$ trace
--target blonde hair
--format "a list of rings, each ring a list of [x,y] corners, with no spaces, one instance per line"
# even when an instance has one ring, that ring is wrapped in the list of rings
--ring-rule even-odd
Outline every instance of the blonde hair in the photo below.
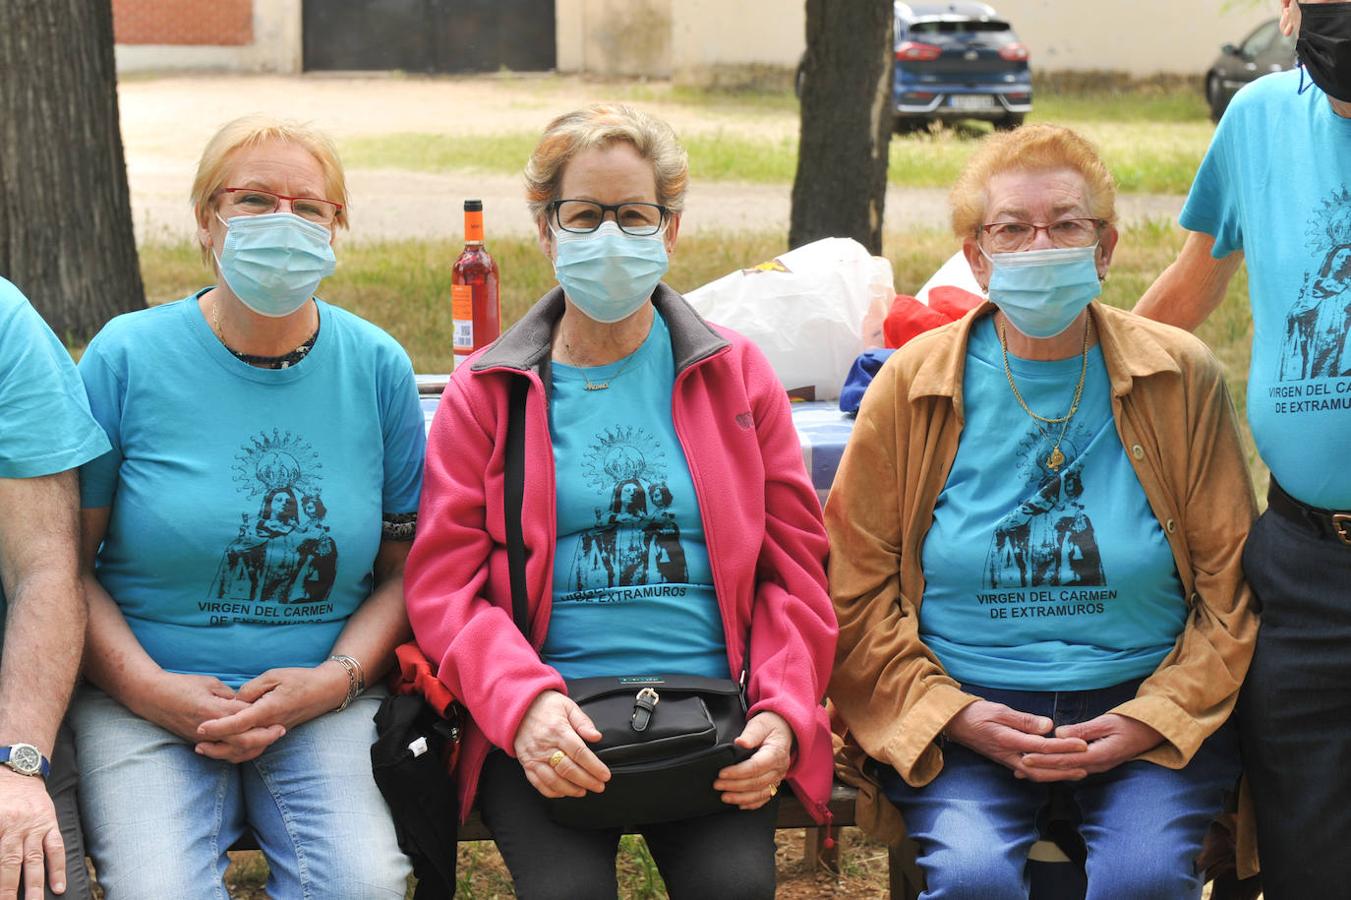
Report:
[[[622,141],[632,145],[639,155],[653,166],[656,183],[657,201],[674,213],[682,212],[688,181],[688,158],[670,126],[663,121],[627,105],[602,103],[589,106],[555,118],[547,127],[525,168],[529,209],[537,221],[543,221],[550,202],[560,198],[562,175],[566,166],[578,153]]]
[[[236,118],[222,126],[208,142],[201,156],[190,194],[196,220],[199,225],[205,225],[212,210],[215,192],[224,186],[225,171],[231,159],[238,151],[275,140],[294,144],[308,151],[319,163],[324,183],[325,198],[342,204],[335,221],[336,226],[348,228],[348,198],[343,167],[335,145],[328,136],[307,124],[257,115]],[[203,254],[209,265],[212,259],[210,247],[203,247]]]
[[[1046,124],[1034,124],[1020,127],[1010,132],[993,134],[985,140],[963,169],[949,195],[952,212],[952,229],[959,238],[975,236],[984,221],[988,201],[987,188],[992,177],[1012,171],[1039,172],[1067,169],[1078,173],[1084,178],[1087,188],[1086,201],[1092,216],[1110,224],[1116,221],[1115,203],[1116,187],[1114,179],[1090,142],[1070,129]]]

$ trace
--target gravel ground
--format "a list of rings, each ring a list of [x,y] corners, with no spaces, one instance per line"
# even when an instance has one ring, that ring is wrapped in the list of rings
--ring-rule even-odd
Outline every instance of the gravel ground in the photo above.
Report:
[[[222,122],[254,111],[310,121],[337,137],[362,137],[404,132],[483,134],[539,130],[555,115],[617,91],[638,94],[636,102],[667,119],[680,134],[721,133],[777,140],[797,134],[797,115],[781,109],[763,110],[680,103],[665,85],[599,83],[565,76],[400,77],[194,75],[167,77],[129,77],[119,84],[121,120],[137,239],[184,240],[193,230],[187,198],[197,159],[207,139]],[[392,170],[356,169],[348,172],[353,218],[351,241],[426,238],[460,233],[461,200],[472,195],[484,199],[489,234],[532,234],[519,177],[465,172],[438,174]],[[788,230],[791,184],[692,183],[681,231]],[[887,230],[896,231],[945,223],[947,212],[943,189],[892,187],[886,199]],[[1176,218],[1183,198],[1157,195],[1129,195],[1119,198],[1119,211],[1126,222],[1147,218]]]

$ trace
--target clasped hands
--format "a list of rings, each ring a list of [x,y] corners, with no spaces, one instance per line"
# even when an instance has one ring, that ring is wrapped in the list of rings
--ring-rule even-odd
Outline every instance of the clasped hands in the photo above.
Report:
[[[945,732],[948,738],[1010,769],[1017,778],[1040,782],[1071,781],[1109,770],[1156,746],[1163,741],[1163,736],[1149,725],[1121,714],[1107,713],[1084,722],[1054,728],[1051,718],[1020,712],[1002,704],[979,700],[962,709],[947,725]]]
[[[216,677],[162,672],[145,687],[133,711],[193,744],[195,751],[210,758],[239,763],[256,758],[290,728],[337,708],[347,694],[348,681],[345,669],[335,662],[325,662],[313,668],[281,668],[268,670],[235,690]]]
[[[557,690],[542,691],[529,706],[518,728],[512,747],[529,781],[545,798],[580,797],[589,792],[602,792],[611,772],[586,745],[601,740],[601,733],[576,703]],[[737,746],[754,751],[749,758],[721,770],[712,787],[721,792],[723,802],[744,810],[756,809],[773,798],[791,763],[793,735],[789,724],[779,715],[765,710],[752,717],[736,740]]]

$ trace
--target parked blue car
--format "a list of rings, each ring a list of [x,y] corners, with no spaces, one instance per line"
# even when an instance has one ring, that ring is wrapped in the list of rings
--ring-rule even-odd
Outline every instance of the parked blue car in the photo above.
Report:
[[[994,122],[997,129],[1012,129],[1021,124],[1032,107],[1032,88],[1028,49],[1020,42],[1011,25],[986,4],[970,2],[927,4],[898,2],[894,3],[895,26],[895,59],[892,97],[896,131],[917,130],[936,120],[974,119]]]

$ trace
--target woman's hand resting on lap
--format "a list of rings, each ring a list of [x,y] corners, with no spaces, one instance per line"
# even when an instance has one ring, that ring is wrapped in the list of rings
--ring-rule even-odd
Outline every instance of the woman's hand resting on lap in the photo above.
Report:
[[[723,792],[722,801],[744,810],[752,810],[764,805],[773,797],[790,767],[794,736],[789,724],[775,712],[763,711],[752,717],[736,741],[739,747],[756,751],[750,758],[721,770],[713,788]]]
[[[197,751],[209,757],[239,762],[254,758],[291,728],[336,709],[346,697],[349,683],[345,669],[331,660],[313,668],[281,668],[268,670],[245,684],[237,691],[236,698],[245,705],[231,714],[203,722],[196,731]]]
[[[530,705],[520,723],[513,744],[513,749],[529,781],[543,796],[551,798],[584,796],[587,791],[600,793],[611,776],[609,770],[586,745],[587,741],[594,742],[600,740],[601,734],[577,704],[561,692],[550,690],[540,693]],[[559,750],[564,754],[555,766],[549,762]]]
[[[1041,782],[1082,779],[1088,772],[1081,766],[1029,766],[1026,755],[1033,754],[1036,759],[1048,759],[1055,756],[1062,760],[1076,758],[1089,749],[1088,741],[1076,733],[1048,737],[1054,724],[1050,718],[1017,711],[1005,705],[979,700],[963,708],[948,724],[944,731],[948,738],[1012,770],[1015,776]]]
[[[1023,763],[1028,769],[1040,772],[1071,771],[1093,774],[1107,771],[1159,745],[1165,739],[1158,731],[1143,722],[1118,714],[1108,713],[1082,723],[1060,726],[1055,733],[1058,738],[1080,739],[1088,743],[1083,751],[1068,753],[1031,753],[1024,757]]]

